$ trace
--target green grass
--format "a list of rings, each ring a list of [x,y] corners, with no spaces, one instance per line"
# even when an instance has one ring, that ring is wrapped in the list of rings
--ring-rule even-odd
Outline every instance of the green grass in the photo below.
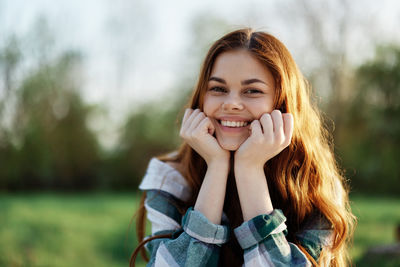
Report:
[[[28,195],[14,195],[0,196],[0,266],[83,266],[127,266],[132,249],[136,246],[134,235],[134,224],[129,228],[130,220],[138,205],[138,198],[134,195],[99,194],[95,195],[90,194],[74,195],[30,194]]]
[[[356,266],[400,266],[400,260],[398,257],[395,259],[387,257],[377,259],[365,258],[364,255],[368,248],[382,245],[393,244],[396,242],[395,237],[395,227],[400,224],[400,198],[385,197],[356,196],[351,198],[352,202],[352,208],[353,212],[357,217],[358,222],[354,237],[354,245],[351,251],[352,257]]]
[[[134,224],[129,228],[131,218],[138,205],[138,197],[134,194],[74,194],[70,195],[50,194],[17,194],[15,195],[0,195],[0,266],[47,266],[51,267],[74,266],[127,266],[131,252],[136,245],[134,233]],[[362,257],[368,247],[383,244],[394,243],[394,226],[400,222],[400,199],[358,196],[352,198],[353,211],[358,218],[358,225],[356,229],[354,240],[354,246],[351,251],[356,266],[364,266]],[[145,265],[138,259],[139,266]]]

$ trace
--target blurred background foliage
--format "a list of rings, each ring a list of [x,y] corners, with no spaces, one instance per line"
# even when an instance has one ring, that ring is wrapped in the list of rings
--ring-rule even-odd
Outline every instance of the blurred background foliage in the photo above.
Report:
[[[0,50],[0,59],[4,93],[0,103],[0,159],[3,166],[0,170],[0,191],[57,190],[77,190],[116,189],[135,190],[142,177],[150,157],[174,150],[179,146],[179,118],[190,95],[190,87],[179,85],[168,95],[150,102],[142,104],[129,114],[120,128],[118,140],[115,146],[107,150],[99,143],[97,133],[89,127],[89,119],[102,107],[86,104],[80,93],[82,88],[79,79],[82,57],[78,51],[66,51],[49,59],[41,58],[37,65],[20,77],[21,82],[17,84],[13,79],[18,68],[24,60],[16,38],[11,36],[9,40]],[[373,58],[352,69],[346,84],[351,84],[351,92],[340,99],[336,96],[319,103],[321,108],[333,123],[327,126],[332,128],[337,149],[336,153],[350,180],[353,191],[361,193],[383,193],[399,194],[400,164],[400,155],[397,150],[400,146],[400,88],[400,46],[392,45],[382,45],[377,47]],[[199,25],[195,25],[197,32],[207,34]],[[191,83],[194,87],[195,79],[192,78]]]
[[[371,60],[360,65],[355,71],[354,96],[342,112],[346,114],[337,143],[343,166],[348,172],[354,192],[389,194],[400,195],[400,164],[400,154],[398,150],[400,146],[400,46],[388,45],[377,47],[375,57]]]
[[[58,49],[57,39],[44,18],[39,17],[25,37],[15,34],[1,35],[0,48],[0,246],[4,251],[0,256],[0,266],[125,266],[131,252],[137,243],[128,221],[138,206],[139,196],[137,189],[151,157],[173,151],[180,145],[179,128],[184,109],[195,83],[202,59],[211,43],[223,33],[234,29],[232,23],[210,10],[197,13],[191,21],[187,49],[180,52],[183,59],[173,88],[147,102],[135,102],[119,122],[113,122],[108,105],[101,103],[89,103],[84,96],[86,53],[78,49]],[[394,230],[400,221],[400,44],[380,42],[365,23],[361,30],[375,48],[375,52],[360,62],[352,60],[350,30],[355,20],[351,13],[350,1],[341,1],[337,9],[330,10],[332,17],[322,15],[321,10],[331,7],[305,0],[296,5],[278,4],[281,20],[299,25],[302,21],[304,34],[311,37],[301,51],[294,51],[294,56],[312,86],[315,100],[326,116],[327,127],[332,131],[337,159],[350,183],[353,209],[359,220],[351,256],[361,265],[371,261],[363,256],[371,245],[394,243]],[[152,20],[140,12],[135,17],[114,25],[124,34],[130,24],[135,25],[140,36],[146,31],[137,24],[142,15],[147,22]],[[129,58],[134,61],[136,54],[128,58],[122,51],[127,45],[123,45],[117,56],[120,63]],[[255,20],[261,20],[265,14],[253,12],[248,15]],[[390,258],[385,266],[397,266]],[[121,65],[120,74],[127,71]]]

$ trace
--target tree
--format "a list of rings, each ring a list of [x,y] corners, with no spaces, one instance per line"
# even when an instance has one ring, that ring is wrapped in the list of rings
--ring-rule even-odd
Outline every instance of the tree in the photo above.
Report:
[[[23,79],[20,87],[16,89],[16,101],[15,110],[11,132],[13,137],[7,142],[13,146],[7,146],[2,153],[2,162],[6,167],[1,169],[0,178],[3,187],[10,190],[23,189],[86,189],[95,187],[96,165],[99,160],[99,149],[96,137],[88,128],[86,124],[87,117],[91,108],[85,105],[78,93],[75,76],[79,71],[80,54],[73,52],[66,52],[52,62],[44,62],[28,76]]]
[[[348,170],[356,169],[352,183],[357,189],[376,193],[400,193],[398,185],[400,181],[400,156],[399,152],[400,146],[400,46],[381,46],[376,49],[376,54],[374,59],[361,65],[356,72],[356,96],[350,107],[343,111],[347,116],[342,132],[342,138],[338,141],[343,157],[343,163]]]

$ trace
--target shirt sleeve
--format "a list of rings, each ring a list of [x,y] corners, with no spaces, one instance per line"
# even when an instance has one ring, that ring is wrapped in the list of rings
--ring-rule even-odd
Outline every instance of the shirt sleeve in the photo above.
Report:
[[[228,241],[229,235],[229,227],[225,225],[219,225],[211,223],[201,212],[189,208],[184,216],[181,216],[175,203],[176,199],[171,194],[158,190],[149,190],[146,197],[145,206],[150,221],[152,225],[152,236],[160,234],[172,234],[172,238],[158,238],[148,242],[146,248],[150,254],[150,260],[147,266],[217,266],[219,258],[220,246]]]
[[[285,223],[286,219],[281,210],[275,209],[270,215],[259,215],[250,220],[245,222],[240,226],[234,230],[236,237],[244,252],[244,266],[312,266],[304,253],[293,243],[286,241],[287,228]],[[307,226],[303,231],[296,236],[300,243],[315,260],[318,261],[319,255],[323,247],[329,243],[332,232],[326,222],[322,220],[317,220],[313,217],[312,221],[306,224]]]

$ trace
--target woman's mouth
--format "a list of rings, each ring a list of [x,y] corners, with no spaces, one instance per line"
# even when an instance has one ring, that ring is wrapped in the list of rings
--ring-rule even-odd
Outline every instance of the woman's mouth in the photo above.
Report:
[[[248,129],[249,125],[250,125],[250,121],[244,121],[222,120],[217,120],[217,121],[222,132],[229,133],[240,133],[244,130]]]
[[[248,122],[246,121],[234,121],[222,120],[217,121],[223,126],[228,127],[235,128],[244,127],[248,125]]]

